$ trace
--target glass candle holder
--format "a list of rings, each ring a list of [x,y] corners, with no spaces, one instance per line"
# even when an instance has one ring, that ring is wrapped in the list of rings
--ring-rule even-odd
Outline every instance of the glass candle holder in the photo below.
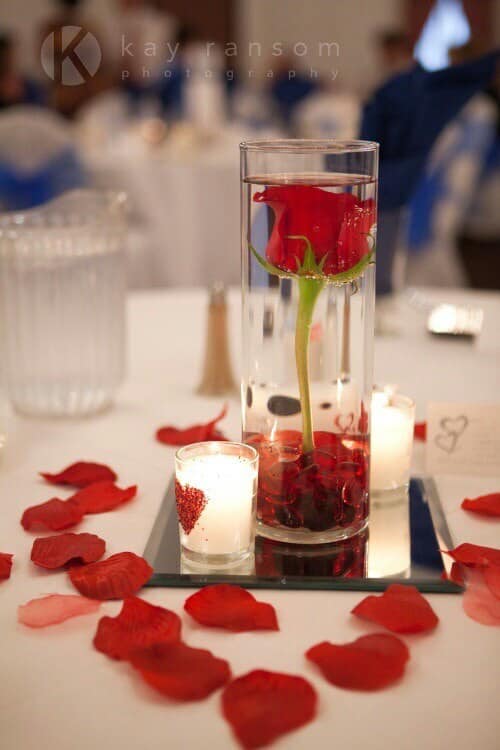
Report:
[[[280,542],[300,544],[324,544],[352,537],[367,526],[369,489],[369,409],[372,387],[375,247],[377,210],[378,144],[364,141],[302,140],[252,141],[241,145],[242,211],[243,363],[242,397],[244,441],[258,449],[260,458],[257,515],[257,533]]]
[[[175,457],[176,498],[182,554],[192,563],[213,567],[222,567],[239,563],[253,552],[255,528],[255,512],[258,466],[258,455],[255,449],[242,443],[216,441],[191,444],[178,450]]]
[[[371,494],[395,490],[409,485],[411,459],[414,431],[415,404],[410,398],[387,390],[374,390],[372,398],[371,415],[370,483]]]

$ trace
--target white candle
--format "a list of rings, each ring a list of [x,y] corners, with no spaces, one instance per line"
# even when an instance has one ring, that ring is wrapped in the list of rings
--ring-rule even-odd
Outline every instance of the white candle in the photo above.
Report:
[[[254,535],[255,509],[258,462],[257,453],[247,446],[233,443],[202,443],[181,449],[176,456],[176,480],[178,484],[178,494],[177,499],[181,544],[185,553],[193,553],[190,558],[201,561],[208,557],[217,556],[219,564],[224,556],[236,560],[250,553]]]
[[[398,394],[394,395],[388,392],[375,391],[372,397],[371,420],[370,477],[370,491],[380,491],[394,489],[406,485],[409,481],[414,425],[414,405],[411,400]]]

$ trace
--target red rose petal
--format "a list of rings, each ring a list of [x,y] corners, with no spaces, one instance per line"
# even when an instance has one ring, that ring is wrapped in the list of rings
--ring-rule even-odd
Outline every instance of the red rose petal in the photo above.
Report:
[[[103,600],[112,599],[122,599],[133,595],[148,581],[154,571],[151,567],[142,557],[130,552],[124,552],[113,555],[104,560],[79,567],[74,567],[69,570],[69,575],[73,584],[81,594],[90,598]]]
[[[183,446],[194,442],[213,441],[226,440],[225,436],[216,428],[216,424],[226,416],[228,406],[224,406],[219,415],[213,420],[205,424],[197,424],[184,429],[180,429],[170,426],[163,427],[157,430],[156,435],[156,439],[160,442],[172,446]]]
[[[279,630],[276,613],[272,605],[257,601],[250,592],[238,586],[227,584],[217,584],[206,586],[188,598],[184,605],[184,609],[199,623],[208,627],[217,627],[229,630],[233,632],[240,632],[256,630]]]
[[[427,424],[424,420],[424,422],[415,423],[414,428],[414,439],[424,442],[427,440]]]
[[[445,549],[446,554],[450,555],[455,561],[469,567],[479,567],[491,565],[500,565],[500,550],[498,549],[467,543],[463,543],[452,550],[446,551]]]
[[[282,735],[297,729],[312,721],[316,714],[317,694],[312,685],[302,677],[263,670],[255,670],[232,681],[225,689],[222,696],[222,709],[224,717],[230,724],[237,739],[244,748],[258,748],[269,744]]]
[[[409,658],[409,652],[404,642],[395,636],[384,634],[373,634],[360,637],[351,643],[337,645],[327,642],[323,642],[309,649],[306,653],[307,658],[318,666],[327,681],[339,687],[356,690],[377,690],[386,687],[401,678],[404,672],[406,663]]]
[[[62,567],[69,562],[91,563],[100,559],[105,551],[105,541],[96,535],[87,533],[64,533],[59,535],[35,539],[31,553],[31,560],[38,566],[49,569],[54,569]]]
[[[0,580],[5,580],[9,579],[11,574],[13,554],[5,553],[0,553]]]
[[[353,609],[352,613],[362,618],[375,622],[393,632],[400,633],[415,633],[427,631],[435,628],[438,623],[438,618],[429,604],[415,587],[398,584],[391,584],[381,596],[369,596],[364,599]]]
[[[33,506],[25,510],[21,519],[21,524],[25,530],[31,530],[34,528],[44,528],[54,531],[62,530],[73,526],[79,523],[83,517],[83,513],[80,508],[71,502],[53,498],[41,504]]]
[[[100,602],[93,601],[77,595],[68,595],[53,594],[32,600],[18,607],[18,621],[28,627],[37,628],[45,627],[49,625],[58,624],[70,618],[90,613],[95,611],[100,607]]]
[[[460,506],[466,510],[482,515],[493,517],[500,517],[500,493],[492,493],[486,495],[480,496],[474,499],[465,498]]]
[[[500,599],[497,598],[486,584],[484,580],[482,571],[477,570],[469,572],[467,588],[462,599],[463,608],[468,617],[483,625],[494,626],[500,626]]]
[[[135,485],[122,489],[115,485],[113,481],[106,480],[106,481],[97,482],[83,488],[70,497],[71,502],[75,504],[81,509],[84,514],[92,514],[110,511],[134,498],[137,492],[137,486]]]
[[[461,565],[457,562],[453,562],[450,571],[448,578],[452,582],[463,586],[465,582],[463,573]]]
[[[132,651],[158,644],[178,642],[180,639],[181,621],[177,614],[161,607],[153,605],[136,597],[130,597],[124,600],[120,613],[115,617],[104,616],[99,622],[93,643],[96,649],[115,659],[126,659]]]
[[[107,466],[102,464],[89,462],[77,462],[58,473],[47,473],[41,472],[41,476],[49,483],[61,485],[69,485],[77,487],[84,487],[96,482],[107,480],[114,481],[118,478],[113,470]]]
[[[483,570],[483,579],[490,591],[495,597],[500,599],[500,566],[489,566]]]
[[[226,683],[231,677],[230,667],[227,661],[217,658],[208,650],[192,648],[183,643],[160,643],[129,653],[129,662],[139,671],[146,682],[158,691],[169,698],[181,701],[191,701],[200,700],[206,697]]]

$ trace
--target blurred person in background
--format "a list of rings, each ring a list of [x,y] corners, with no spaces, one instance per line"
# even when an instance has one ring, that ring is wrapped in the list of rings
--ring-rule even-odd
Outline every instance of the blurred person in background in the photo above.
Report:
[[[65,39],[65,27],[75,27],[83,30],[83,37],[75,49],[83,71],[95,71],[95,73],[85,75],[83,82],[78,71],[72,69],[72,64],[66,67],[64,74],[68,76],[75,75],[76,85],[56,80],[52,81],[49,88],[49,102],[55,110],[67,117],[73,117],[79,109],[97,94],[108,88],[112,82],[109,69],[103,54],[102,36],[98,25],[92,20],[87,18],[82,8],[84,4],[81,0],[54,0],[55,9],[53,14],[42,24],[39,35],[42,62],[47,57],[46,64],[53,65],[55,61],[49,57],[54,55],[52,47],[45,51],[44,43],[52,35],[60,34],[62,39]],[[71,38],[65,42],[69,45]]]
[[[289,57],[284,56],[280,61],[271,83],[270,90],[270,95],[282,125],[288,131],[291,126],[296,109],[305,99],[318,89],[318,83],[312,78],[296,68],[296,63]]]
[[[45,101],[45,93],[42,87],[35,81],[25,76],[18,66],[17,50],[15,37],[5,31],[0,31],[0,111],[10,106],[24,104],[43,105]]]
[[[490,145],[485,154],[481,167],[478,182],[475,187],[469,209],[465,217],[458,240],[458,250],[470,284],[475,288],[500,289],[500,107],[500,64],[495,77],[489,86],[479,95],[490,106],[493,113],[494,134]],[[452,51],[452,60],[459,63],[477,52],[471,44]]]
[[[386,29],[378,33],[376,40],[377,54],[379,61],[381,75],[385,80],[406,70],[414,64],[412,47],[409,35],[404,31],[400,29]]]
[[[131,111],[135,114],[140,113],[141,109],[159,109],[158,92],[163,83],[162,74],[167,63],[174,62],[177,55],[176,43],[183,40],[175,39],[178,21],[161,7],[155,7],[142,0],[118,0],[117,7],[119,12],[118,29],[121,35],[114,47],[120,50],[119,73],[122,86],[128,97]]]

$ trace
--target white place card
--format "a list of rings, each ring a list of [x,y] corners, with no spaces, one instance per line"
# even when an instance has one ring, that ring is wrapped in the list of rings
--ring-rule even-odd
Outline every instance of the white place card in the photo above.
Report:
[[[491,476],[500,476],[500,404],[456,403],[429,403],[427,414],[427,444],[426,449],[427,471],[432,474]]]

